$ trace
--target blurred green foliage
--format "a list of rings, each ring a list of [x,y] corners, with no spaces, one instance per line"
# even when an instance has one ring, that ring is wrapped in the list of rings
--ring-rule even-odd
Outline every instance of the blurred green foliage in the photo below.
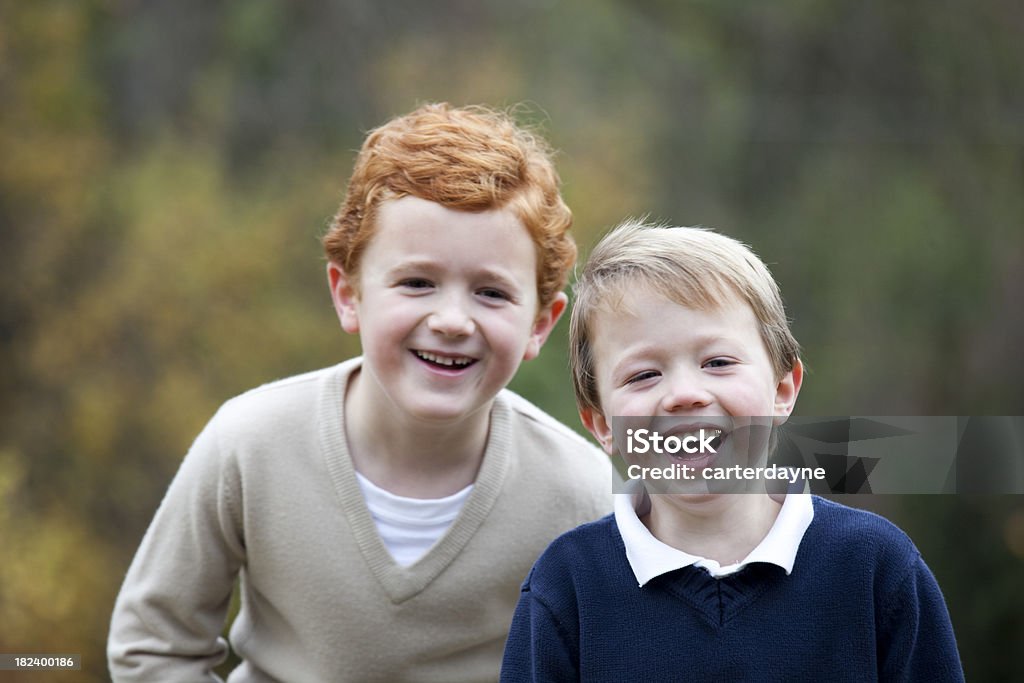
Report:
[[[536,2],[369,2],[52,0],[0,2],[0,427],[0,652],[80,652],[84,671],[47,680],[105,681],[104,640],[110,608],[127,564],[187,445],[221,401],[249,387],[358,354],[358,341],[339,332],[330,304],[317,239],[339,202],[354,153],[367,129],[426,100],[511,105],[554,143],[583,252],[609,227],[628,214],[712,226],[752,243],[777,274],[811,369],[799,407],[804,414],[1024,414],[1024,229],[1024,12],[1013,0],[880,2],[784,0],[768,3],[657,0]],[[969,680],[1011,680],[1017,671],[1024,632],[1024,502],[1019,498],[929,497],[857,499],[904,525],[918,544],[947,594]],[[578,429],[567,373],[563,324],[539,359],[524,365],[513,387]]]

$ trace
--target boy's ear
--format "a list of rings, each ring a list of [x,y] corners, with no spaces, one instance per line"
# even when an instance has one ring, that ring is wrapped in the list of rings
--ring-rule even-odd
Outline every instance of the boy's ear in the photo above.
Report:
[[[777,385],[774,409],[774,424],[777,426],[785,423],[794,408],[802,383],[804,370],[801,361],[797,359],[792,370],[784,375]]]
[[[600,444],[607,454],[611,455],[614,451],[613,434],[610,423],[606,419],[603,414],[596,410],[591,408],[581,408],[579,414],[582,422],[586,428],[595,438]]]
[[[327,265],[327,272],[332,300],[342,328],[346,332],[355,334],[359,332],[358,309],[358,296],[353,283],[340,266],[330,260]]]
[[[566,310],[568,298],[564,292],[559,292],[548,306],[541,310],[533,324],[530,337],[524,355],[523,360],[531,360],[537,357],[541,348],[561,316]]]

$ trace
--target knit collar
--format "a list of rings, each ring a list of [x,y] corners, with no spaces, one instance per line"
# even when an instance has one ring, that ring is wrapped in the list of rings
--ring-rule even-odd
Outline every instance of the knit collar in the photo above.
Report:
[[[814,516],[811,495],[791,493],[786,496],[779,514],[765,538],[738,564],[722,566],[713,560],[690,554],[672,547],[655,538],[640,520],[637,508],[649,503],[645,492],[615,494],[614,510],[615,520],[625,547],[627,559],[638,582],[641,587],[657,576],[692,565],[704,568],[715,578],[731,574],[754,562],[773,563],[791,574],[799,545]]]

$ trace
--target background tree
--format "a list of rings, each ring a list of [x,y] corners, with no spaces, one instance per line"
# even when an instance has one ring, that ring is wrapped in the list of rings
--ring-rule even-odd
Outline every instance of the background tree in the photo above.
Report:
[[[358,341],[339,332],[326,290],[318,238],[340,200],[355,150],[367,129],[426,100],[514,105],[521,121],[539,126],[561,152],[558,161],[583,250],[627,214],[711,226],[751,242],[779,277],[811,370],[800,404],[801,414],[1023,415],[1024,209],[1023,15],[1017,2],[722,2],[661,0],[371,2],[45,0],[0,3],[0,481],[0,652],[80,652],[84,671],[49,680],[106,681],[104,642],[113,597],[142,533],[191,440],[222,400],[257,384],[358,354]],[[947,594],[969,680],[1012,680],[1024,638],[1024,502],[1020,497],[888,496],[851,501],[883,512],[909,530]],[[578,425],[567,375],[563,324],[538,360],[525,364],[513,386],[571,425]]]

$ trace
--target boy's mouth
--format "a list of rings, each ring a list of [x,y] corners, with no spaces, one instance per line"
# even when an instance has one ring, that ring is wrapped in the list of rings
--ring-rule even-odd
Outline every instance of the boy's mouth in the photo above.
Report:
[[[680,462],[692,464],[698,467],[710,466],[719,456],[721,447],[728,437],[728,433],[722,428],[711,424],[691,425],[667,430],[664,435],[676,437],[683,443],[690,443],[694,447],[701,443],[700,449],[693,452],[680,451],[669,455],[671,459]],[[709,450],[702,450],[705,445]]]
[[[726,435],[722,429],[718,428],[705,427],[679,432],[674,432],[673,435],[686,442],[687,438],[692,437],[691,443],[706,443],[714,452],[718,451]],[[705,453],[695,453],[694,456],[699,457]],[[681,457],[685,458],[685,454]]]
[[[439,368],[452,369],[463,369],[475,364],[478,360],[468,356],[452,355],[443,355],[427,351],[419,350],[412,350],[413,354],[418,358],[423,361]]]
[[[677,435],[683,440],[692,436],[697,442],[706,441],[709,447],[717,451],[721,445],[726,435],[722,429],[718,428],[701,428],[684,432]]]

